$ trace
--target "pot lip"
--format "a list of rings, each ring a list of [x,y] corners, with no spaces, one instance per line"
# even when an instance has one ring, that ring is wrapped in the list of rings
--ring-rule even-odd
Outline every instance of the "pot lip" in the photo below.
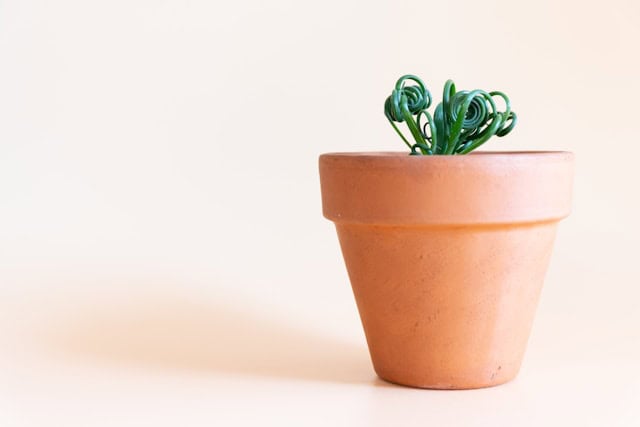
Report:
[[[502,224],[538,222],[563,218],[569,215],[574,165],[574,153],[563,151],[482,151],[466,155],[412,156],[405,152],[348,152],[323,154],[318,158],[324,215],[337,223],[344,223],[433,225],[438,224]]]
[[[570,159],[574,157],[574,153],[569,151],[541,150],[525,150],[523,151],[478,151],[463,155],[410,155],[405,151],[374,151],[352,152],[330,152],[321,154],[320,158],[360,158],[364,159],[401,158],[412,159],[408,161],[442,161],[449,162],[470,161],[481,158],[488,159],[522,159],[543,158]]]

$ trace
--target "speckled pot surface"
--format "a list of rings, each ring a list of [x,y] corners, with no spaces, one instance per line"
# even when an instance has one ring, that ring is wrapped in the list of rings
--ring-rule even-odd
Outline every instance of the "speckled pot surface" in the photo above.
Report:
[[[340,243],[376,373],[390,382],[422,388],[459,389],[494,386],[513,379],[520,368],[554,241],[557,223],[570,213],[574,158],[570,152],[480,152],[464,156],[410,156],[405,153],[333,153],[321,155],[319,160],[324,216],[335,223]]]

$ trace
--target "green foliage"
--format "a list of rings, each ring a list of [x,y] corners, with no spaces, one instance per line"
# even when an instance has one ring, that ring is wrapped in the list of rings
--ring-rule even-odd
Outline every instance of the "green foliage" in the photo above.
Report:
[[[509,98],[503,93],[498,91],[487,92],[482,90],[462,91],[456,92],[454,81],[450,80],[445,83],[442,101],[436,106],[433,116],[427,111],[432,101],[431,95],[421,79],[413,75],[405,75],[398,80],[392,93],[385,101],[384,112],[394,129],[411,150],[411,155],[449,155],[466,154],[476,149],[493,136],[501,137],[507,135],[515,126],[517,119],[515,112],[511,110]],[[405,122],[415,142],[412,145],[395,124]],[[506,108],[504,112],[498,111],[493,97],[503,98]],[[405,85],[412,81],[414,85]]]

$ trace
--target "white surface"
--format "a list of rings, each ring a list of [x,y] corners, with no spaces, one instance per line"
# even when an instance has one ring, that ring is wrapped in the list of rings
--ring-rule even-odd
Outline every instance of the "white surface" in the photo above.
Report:
[[[246,2],[149,1],[65,2],[0,1],[0,426],[349,425],[538,425],[640,426],[640,278],[638,263],[640,205],[637,130],[640,68],[637,57],[639,8],[636,2],[616,0],[602,4],[483,2],[406,2],[400,6],[378,2]],[[493,389],[455,392],[422,391],[388,385],[374,376],[333,228],[321,215],[316,161],[319,152],[404,149],[382,115],[382,102],[398,76],[408,71],[423,75],[437,100],[444,80],[452,76],[460,88],[500,89],[509,94],[521,120],[512,136],[486,144],[489,149],[570,149],[578,154],[575,212],[563,222],[522,372],[516,381]]]

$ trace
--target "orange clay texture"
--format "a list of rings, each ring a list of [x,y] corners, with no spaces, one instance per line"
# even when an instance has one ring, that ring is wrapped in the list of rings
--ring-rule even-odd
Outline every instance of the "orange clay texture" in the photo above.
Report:
[[[522,361],[552,249],[558,221],[569,214],[573,175],[573,154],[562,152],[480,153],[463,156],[409,156],[404,153],[346,153],[326,154],[319,157],[324,216],[334,221],[376,373],[387,381],[415,387],[442,389],[461,389],[487,387],[507,382],[517,375]]]

